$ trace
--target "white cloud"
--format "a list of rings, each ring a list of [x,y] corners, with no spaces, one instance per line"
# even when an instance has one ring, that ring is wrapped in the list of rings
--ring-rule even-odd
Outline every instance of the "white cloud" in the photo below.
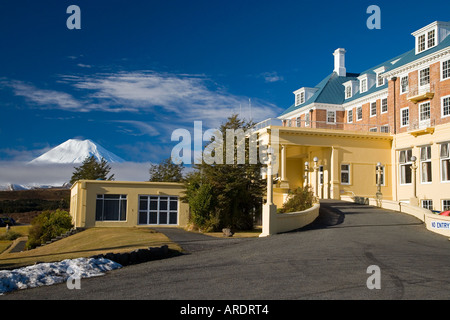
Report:
[[[274,82],[283,81],[284,79],[283,77],[277,74],[277,72],[266,72],[261,74],[261,76],[264,78],[265,82],[270,83]]]
[[[204,76],[192,75],[180,75],[154,72],[150,71],[138,71],[134,72],[123,72],[91,75],[82,77],[69,76],[64,79],[78,89],[86,90],[90,99],[94,100],[96,104],[91,104],[90,108],[99,108],[105,111],[114,111],[157,112],[164,111],[172,115],[171,121],[187,121],[202,120],[217,126],[225,119],[242,108],[248,109],[248,97],[238,96],[228,93]],[[252,99],[252,117],[259,121],[277,114],[281,111],[273,104],[256,99]]]
[[[39,185],[45,185],[60,186],[67,182],[69,182],[73,173],[75,164],[56,164],[30,165],[25,162],[13,161],[2,161],[0,164],[0,187],[9,183],[28,186]],[[149,177],[148,171],[150,167],[150,163],[123,162],[125,163],[111,163],[111,174],[114,174],[115,180],[122,181],[146,181]]]
[[[18,96],[22,96],[33,103],[50,108],[55,107],[66,110],[77,111],[87,111],[83,108],[82,104],[71,95],[67,93],[53,90],[47,90],[39,89],[32,85],[26,84],[20,81],[13,81],[9,84],[13,89],[14,93]]]

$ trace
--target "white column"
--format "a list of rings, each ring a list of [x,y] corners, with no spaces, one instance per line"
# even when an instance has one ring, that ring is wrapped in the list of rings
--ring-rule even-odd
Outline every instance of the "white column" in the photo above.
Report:
[[[286,147],[285,145],[281,145],[281,162],[280,160],[281,166],[281,180],[280,187],[283,188],[289,188],[289,185],[286,174]]]

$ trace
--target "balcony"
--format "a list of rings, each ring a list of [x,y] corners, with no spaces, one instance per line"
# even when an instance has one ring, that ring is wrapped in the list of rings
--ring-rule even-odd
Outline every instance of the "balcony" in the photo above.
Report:
[[[407,131],[410,134],[416,137],[420,135],[426,134],[430,134],[434,133],[435,129],[435,120],[433,119],[428,119],[424,120],[417,120],[411,123],[410,124]]]
[[[435,91],[435,84],[433,83],[429,83],[429,84],[422,86],[421,86],[414,88],[410,88],[408,93],[407,96],[407,100],[408,100],[414,103],[417,103],[424,100],[431,99],[434,97]]]
[[[298,118],[294,119],[285,120],[284,126],[282,120],[274,118],[269,119],[265,120],[258,123],[251,129],[252,132],[260,130],[266,128],[270,126],[282,126],[286,128],[303,128],[308,130],[311,129],[323,129],[342,130],[360,132],[374,132],[390,134],[390,128],[388,124],[383,125],[373,124],[338,122],[316,121],[303,120]]]

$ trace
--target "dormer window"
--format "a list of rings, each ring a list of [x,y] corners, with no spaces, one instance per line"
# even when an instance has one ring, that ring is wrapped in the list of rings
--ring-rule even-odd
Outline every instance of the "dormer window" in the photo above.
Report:
[[[346,87],[345,93],[345,97],[346,99],[351,97],[352,95],[352,89],[350,85]]]
[[[301,92],[296,94],[296,103],[294,104],[299,105],[305,102],[305,92]]]
[[[448,22],[436,21],[412,33],[415,38],[415,53],[418,54],[423,52],[438,45],[442,41],[450,34],[450,23]]]
[[[428,48],[430,48],[434,46],[435,46],[435,30],[432,30],[428,32]]]
[[[299,89],[293,92],[293,93],[295,97],[295,106],[298,106],[304,103],[314,95],[314,94],[318,89],[319,88],[315,88],[303,87]]]
[[[435,46],[436,44],[436,31],[437,30],[433,29],[429,31],[419,35],[417,38],[417,53],[420,53]]]
[[[360,85],[361,87],[360,92],[362,93],[367,91],[367,79],[362,79],[361,81],[361,85]]]
[[[359,81],[357,80],[350,80],[344,83],[343,84],[345,88],[345,99],[351,98],[354,95],[358,92],[359,88]]]
[[[381,73],[378,73],[377,76],[377,86],[380,86],[384,85],[384,79],[381,75]]]
[[[376,73],[376,85],[377,87],[382,86],[385,84],[385,80],[383,76],[382,75],[383,71],[384,73],[386,69],[383,65],[383,67],[378,68],[373,71]]]

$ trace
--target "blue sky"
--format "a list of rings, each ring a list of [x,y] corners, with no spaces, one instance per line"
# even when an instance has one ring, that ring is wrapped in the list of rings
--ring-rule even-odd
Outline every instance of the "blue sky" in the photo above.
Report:
[[[193,121],[203,121],[204,128],[219,126],[230,114],[242,112],[240,116],[258,121],[277,116],[294,102],[292,91],[304,86],[312,87],[333,71],[333,51],[340,46],[346,49],[347,72],[360,72],[413,48],[412,32],[436,20],[449,21],[450,3],[446,1],[408,1],[408,5],[394,1],[304,1],[166,0],[162,1],[148,0],[76,0],[0,1],[0,161],[18,163],[30,160],[70,138],[91,139],[126,160],[139,163],[158,162],[170,156],[171,149],[177,144],[170,139],[173,130],[183,128],[193,131]],[[81,30],[68,30],[66,8],[73,3],[81,8]],[[381,30],[369,30],[366,25],[368,5],[377,4],[381,10]]]

